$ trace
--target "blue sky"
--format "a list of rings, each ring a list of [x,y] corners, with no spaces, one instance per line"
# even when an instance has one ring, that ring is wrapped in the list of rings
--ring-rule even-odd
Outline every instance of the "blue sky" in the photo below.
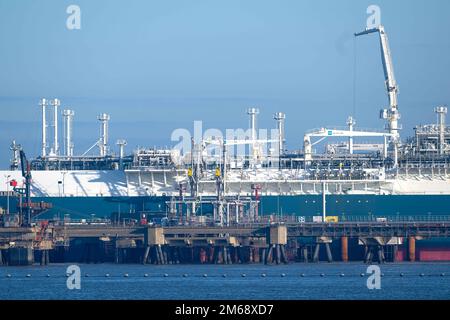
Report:
[[[450,2],[446,0],[406,1],[367,1],[361,0],[331,1],[243,0],[87,1],[78,0],[64,1],[0,0],[0,168],[6,168],[10,157],[9,144],[13,138],[20,142],[30,156],[37,156],[40,150],[39,97],[60,98],[63,107],[75,110],[74,140],[76,153],[83,153],[97,138],[100,130],[96,115],[104,111],[111,115],[110,129],[112,143],[118,138],[128,139],[128,152],[137,146],[170,145],[170,133],[177,128],[192,128],[193,120],[204,120],[204,127],[220,128],[244,128],[249,124],[244,109],[254,106],[261,108],[259,126],[273,127],[272,113],[280,110],[287,114],[286,129],[288,148],[300,149],[304,130],[325,125],[343,125],[348,115],[353,113],[360,127],[383,128],[383,122],[378,119],[379,108],[387,106],[378,40],[375,35],[358,38],[355,43],[352,34],[365,28],[367,6],[374,4],[381,6],[381,19],[389,36],[397,81],[400,88],[399,107],[402,114],[403,136],[411,135],[414,124],[435,122],[433,107],[450,102],[450,18]],[[81,7],[81,30],[66,29],[67,8],[71,3]],[[352,85],[356,78],[356,91]]]

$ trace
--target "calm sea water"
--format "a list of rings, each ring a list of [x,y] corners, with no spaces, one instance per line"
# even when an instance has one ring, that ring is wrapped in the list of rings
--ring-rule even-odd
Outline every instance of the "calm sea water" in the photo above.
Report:
[[[330,264],[295,264],[274,266],[256,265],[180,265],[158,266],[149,265],[79,264],[81,271],[81,290],[68,290],[66,283],[66,269],[69,264],[60,264],[43,267],[38,266],[22,267],[0,267],[0,300],[7,299],[166,299],[387,299],[450,299],[450,263],[418,263],[386,264],[381,266],[381,290],[369,290],[366,285],[368,274],[361,278],[361,273],[365,273],[368,265],[352,263],[344,264],[336,263]]]

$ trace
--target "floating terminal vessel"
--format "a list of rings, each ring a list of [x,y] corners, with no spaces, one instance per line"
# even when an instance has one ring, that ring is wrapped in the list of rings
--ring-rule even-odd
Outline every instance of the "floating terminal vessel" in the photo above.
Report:
[[[415,136],[404,140],[400,139],[400,116],[397,100],[398,91],[387,36],[383,26],[354,34],[358,37],[374,33],[379,37],[389,106],[380,113],[386,124],[385,130],[369,130],[357,128],[354,118],[349,117],[345,127],[325,127],[309,131],[304,134],[302,149],[294,151],[286,150],[284,130],[286,115],[280,112],[273,115],[277,136],[270,139],[260,137],[256,126],[259,109],[250,107],[247,111],[251,124],[245,138],[224,139],[208,137],[192,142],[190,150],[181,152],[177,149],[138,148],[131,154],[124,154],[126,140],[117,140],[117,153],[111,151],[108,132],[110,119],[108,114],[98,115],[102,135],[83,155],[75,155],[72,130],[75,114],[73,110],[58,110],[61,104],[58,99],[42,99],[39,104],[42,114],[42,153],[36,158],[27,160],[24,150],[15,141],[11,144],[12,158],[9,170],[0,171],[0,211],[4,225],[31,224],[41,220],[63,221],[70,223],[128,222],[166,224],[205,224],[228,225],[258,221],[334,222],[347,221],[413,221],[417,220],[448,221],[450,217],[450,127],[445,124],[446,106],[430,106],[438,116],[438,123],[415,126]],[[250,151],[244,155],[232,151],[239,145]],[[322,141],[328,142],[320,153],[316,149]],[[449,250],[447,245],[435,243],[437,247]],[[63,122],[62,131],[58,126],[59,117]],[[60,147],[60,130],[64,141]]]

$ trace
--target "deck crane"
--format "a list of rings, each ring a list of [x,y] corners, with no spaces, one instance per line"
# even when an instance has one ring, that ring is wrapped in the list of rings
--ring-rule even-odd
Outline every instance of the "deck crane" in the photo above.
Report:
[[[387,35],[383,26],[379,25],[378,27],[367,29],[359,33],[355,33],[355,37],[378,32],[380,39],[382,63],[385,78],[385,82],[389,100],[389,109],[383,109],[380,113],[380,118],[387,120],[387,128],[392,136],[391,137],[390,141],[393,151],[394,166],[397,166],[398,160],[398,149],[400,141],[399,133],[400,127],[398,123],[400,116],[398,109],[397,97],[398,93],[398,87],[395,78],[391,54]]]
[[[20,148],[18,148],[20,160],[21,170],[22,175],[25,180],[24,187],[17,187],[17,182],[15,182],[14,191],[19,195],[20,199],[18,206],[20,210],[20,225],[26,227],[30,227],[32,223],[32,218],[52,208],[52,204],[41,201],[39,202],[31,202],[31,185],[32,181],[31,166],[30,162],[27,159],[24,151]],[[22,201],[22,196],[26,197],[23,203]]]
[[[31,212],[32,208],[31,197],[31,180],[32,176],[31,175],[30,164],[27,159],[24,151],[20,149],[20,159],[22,176],[25,178],[25,196],[26,202],[24,207],[26,208],[26,218],[21,217],[21,223],[25,226],[30,226],[31,224]]]

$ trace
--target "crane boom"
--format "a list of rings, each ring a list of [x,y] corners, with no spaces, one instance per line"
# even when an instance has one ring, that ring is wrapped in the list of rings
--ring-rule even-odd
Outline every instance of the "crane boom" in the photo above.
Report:
[[[385,79],[385,83],[389,101],[389,109],[384,109],[380,114],[382,118],[388,121],[388,129],[390,134],[392,134],[391,142],[393,146],[394,160],[394,164],[397,165],[398,159],[399,129],[398,120],[400,119],[400,115],[398,111],[398,87],[395,79],[391,53],[388,38],[383,25],[379,25],[378,27],[372,28],[355,34],[355,37],[373,33],[378,33],[380,38],[380,42],[382,62]]]
[[[25,186],[26,208],[26,215],[25,219],[21,216],[22,225],[26,226],[30,226],[31,224],[31,181],[32,177],[31,175],[30,164],[27,159],[24,151],[20,149],[20,153],[21,167],[22,175],[25,179]]]

